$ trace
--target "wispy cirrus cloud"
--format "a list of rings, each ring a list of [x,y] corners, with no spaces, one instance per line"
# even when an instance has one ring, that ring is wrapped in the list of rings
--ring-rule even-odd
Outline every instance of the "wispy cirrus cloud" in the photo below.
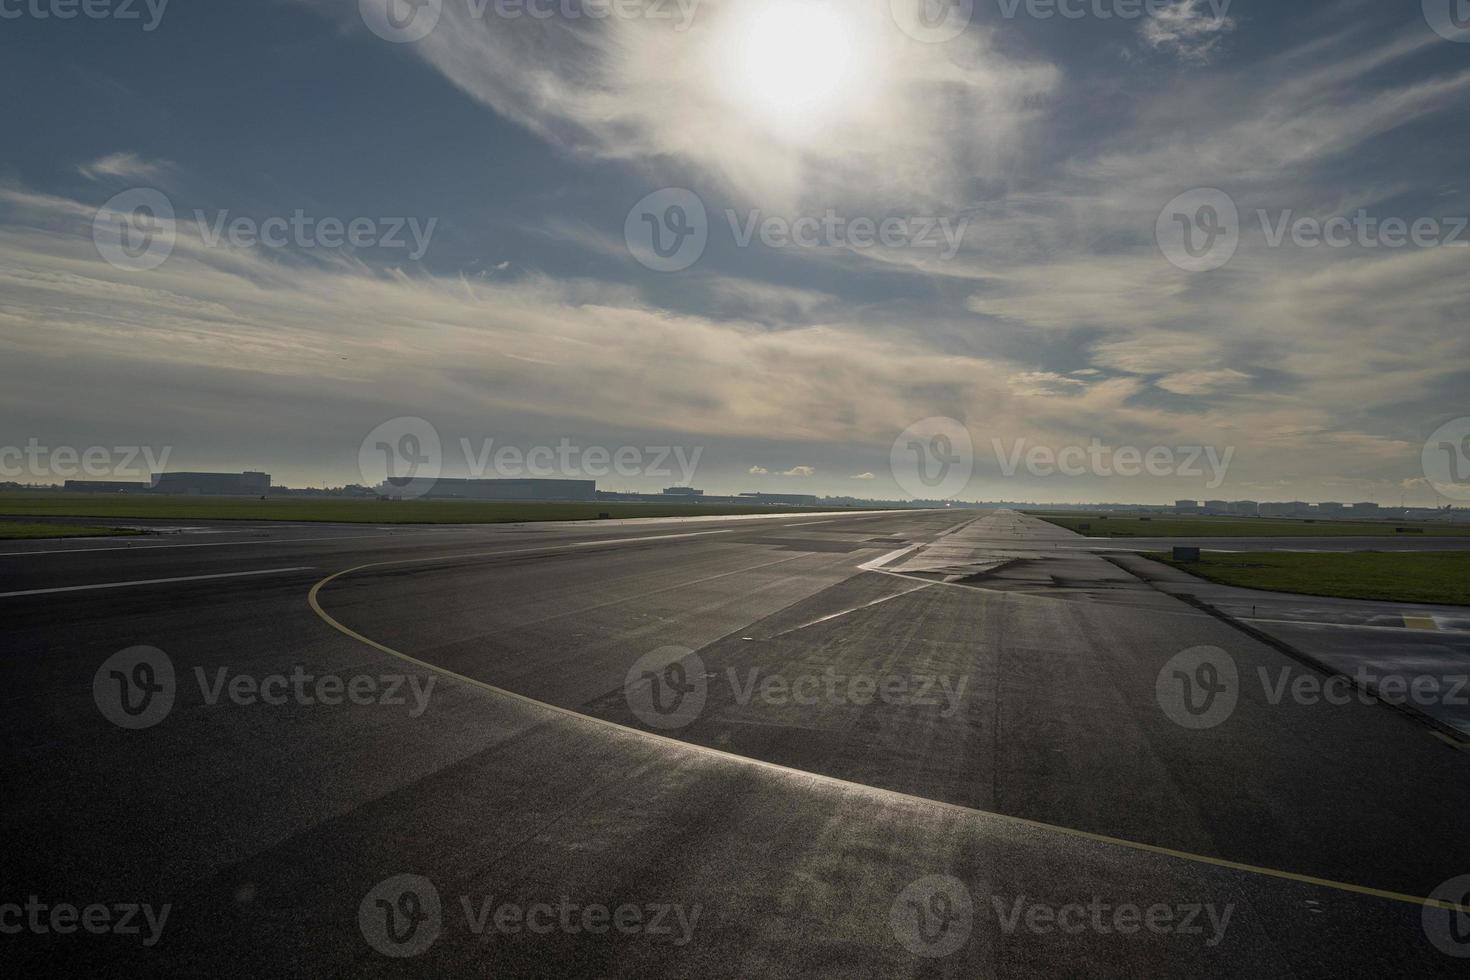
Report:
[[[80,174],[90,180],[99,181],[110,178],[122,180],[145,181],[157,181],[173,172],[173,165],[167,161],[146,160],[132,152],[116,152],[81,165],[77,169]]]
[[[1230,0],[1177,0],[1172,5],[1160,8],[1145,20],[1140,28],[1141,35],[1151,47],[1171,53],[1183,61],[1200,64],[1209,62],[1216,54],[1225,37],[1235,29],[1235,21],[1224,12],[1230,8]]]

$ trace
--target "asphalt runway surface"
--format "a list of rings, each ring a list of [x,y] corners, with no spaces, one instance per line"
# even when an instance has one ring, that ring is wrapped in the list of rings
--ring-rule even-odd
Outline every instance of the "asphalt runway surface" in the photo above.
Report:
[[[246,524],[197,525],[146,538],[0,543],[5,759],[0,949],[14,969],[66,976],[997,976],[1463,976],[1470,939],[1470,753],[1440,732],[1380,702],[1279,696],[1321,673],[1094,552],[1099,543],[1017,514],[932,511],[571,525],[404,528]]]

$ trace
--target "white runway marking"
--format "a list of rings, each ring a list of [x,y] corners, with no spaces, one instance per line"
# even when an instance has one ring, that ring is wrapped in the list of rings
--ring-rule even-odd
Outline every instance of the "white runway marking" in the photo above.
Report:
[[[107,583],[0,593],[0,599],[19,597],[154,585],[235,578],[311,570],[316,566],[300,566],[298,567],[270,569],[241,572]]]
[[[891,595],[857,606],[824,616],[798,626],[793,627],[771,635],[772,639],[845,616],[931,587],[934,583],[925,583],[911,589]]]

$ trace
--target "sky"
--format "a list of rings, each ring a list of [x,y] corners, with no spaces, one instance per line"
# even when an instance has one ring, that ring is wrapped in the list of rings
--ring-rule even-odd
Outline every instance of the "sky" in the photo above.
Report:
[[[1470,32],[1451,17],[1459,0],[1306,2],[1264,0],[746,0],[87,0],[0,0],[0,447],[32,447],[19,482],[71,475],[57,448],[166,451],[168,469],[263,469],[292,486],[362,483],[380,446],[433,455],[447,476],[598,475],[601,489],[742,491],[1053,502],[1231,499],[1434,503],[1423,459],[1470,433],[1470,229]],[[541,446],[564,450],[535,474],[523,458]]]

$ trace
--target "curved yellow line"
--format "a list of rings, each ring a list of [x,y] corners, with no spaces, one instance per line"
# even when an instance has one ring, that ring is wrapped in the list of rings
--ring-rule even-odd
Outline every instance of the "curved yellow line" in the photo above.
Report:
[[[895,791],[739,755],[613,722],[525,696],[405,654],[347,627],[324,610],[318,599],[323,588],[341,577],[372,568],[504,554],[508,552],[489,552],[471,555],[452,555],[363,564],[329,575],[313,585],[308,596],[308,605],[326,624],[341,633],[387,655],[500,696],[585,723],[589,723],[744,765],[795,776],[848,790],[855,790],[941,809],[989,818],[1016,826],[1210,866],[1408,904],[1470,914],[1470,906],[1218,858],[1090,832]]]

